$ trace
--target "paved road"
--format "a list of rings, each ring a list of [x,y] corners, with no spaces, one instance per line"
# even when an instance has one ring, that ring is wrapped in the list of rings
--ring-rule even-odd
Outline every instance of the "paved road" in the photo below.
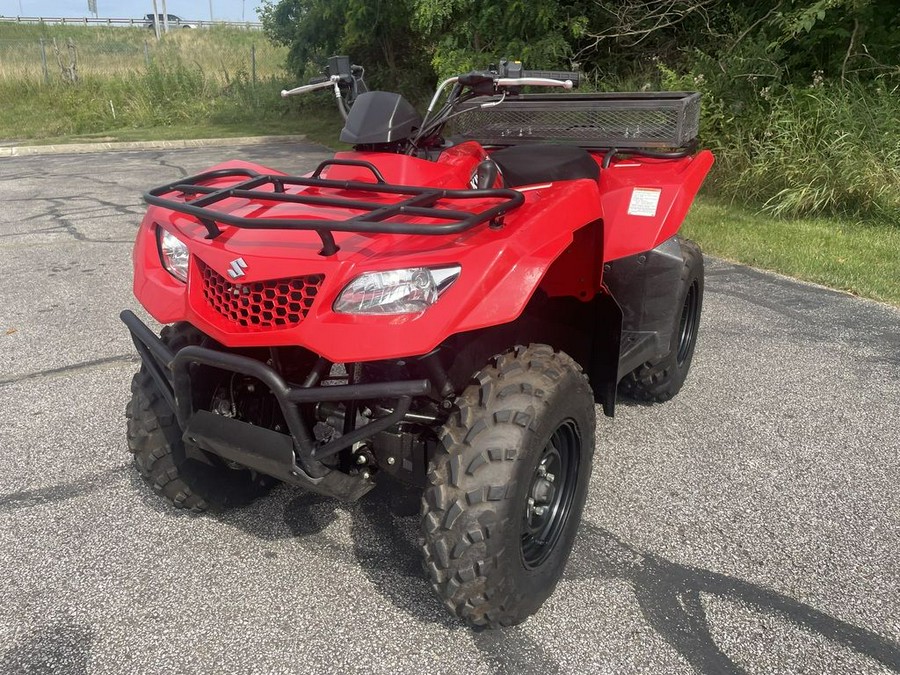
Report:
[[[282,486],[252,507],[217,517],[175,513],[134,476],[125,445],[123,411],[135,362],[118,310],[136,306],[130,292],[130,245],[141,215],[140,190],[206,166],[230,154],[293,170],[305,169],[323,156],[315,146],[286,145],[266,147],[0,159],[0,672],[305,672],[464,673],[647,672],[888,672],[900,666],[900,311],[723,262],[710,261],[702,336],[692,375],[679,398],[663,406],[622,405],[614,422],[600,417],[598,455],[581,534],[562,584],[538,616],[513,630],[476,633],[449,619],[422,577],[415,548],[416,518],[391,515],[384,490],[350,508]]]

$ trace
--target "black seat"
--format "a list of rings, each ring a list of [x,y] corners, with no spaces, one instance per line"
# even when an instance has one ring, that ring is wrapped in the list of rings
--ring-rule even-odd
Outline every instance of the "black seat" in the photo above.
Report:
[[[599,165],[586,150],[575,146],[548,144],[526,144],[504,148],[489,155],[500,169],[506,188],[539,183],[586,178],[597,180],[599,176]]]

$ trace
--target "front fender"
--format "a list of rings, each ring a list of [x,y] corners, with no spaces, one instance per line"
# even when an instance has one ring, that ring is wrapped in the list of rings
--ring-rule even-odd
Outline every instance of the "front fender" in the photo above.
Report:
[[[160,209],[149,209],[135,247],[135,296],[159,322],[188,321],[228,348],[302,346],[334,362],[374,361],[426,354],[454,334],[515,321],[559,256],[572,245],[574,232],[599,218],[600,203],[597,182],[584,179],[521,188],[527,202],[507,215],[500,227],[481,226],[454,236],[341,234],[339,252],[333,257],[320,257],[309,233],[235,231],[214,240],[205,239],[203,228],[189,219]],[[246,283],[299,275],[319,275],[324,279],[309,314],[297,325],[275,329],[237,329],[208,305],[203,296],[199,262],[225,276],[230,261],[240,256],[247,265]],[[364,272],[424,266],[437,267],[460,264],[462,274],[432,307],[418,315],[362,316],[336,313],[332,308],[339,294],[350,281]],[[191,249],[193,261],[187,285],[176,280],[162,268],[155,242],[155,227],[163,226],[179,234]]]
[[[576,231],[600,218],[599,197],[596,181],[579,180],[560,183],[543,189],[540,200],[518,217],[526,219],[502,248],[498,249],[490,268],[478,284],[473,285],[471,308],[459,317],[459,332],[510,322],[520,315],[553,264],[573,243]]]
[[[407,240],[404,249],[395,247],[341,275],[343,281],[325,293],[314,320],[304,327],[304,346],[337,362],[398,358],[428,353],[452,335],[511,322],[520,316],[554,262],[570,247],[578,230],[599,218],[599,198],[596,182],[586,179],[525,188],[527,203],[508,216],[501,229],[480,228],[457,238],[445,246],[427,251],[416,250],[421,241]],[[334,313],[331,308],[343,285],[359,273],[373,268],[394,269],[423,265],[437,266],[452,262],[462,267],[460,276],[435,305],[419,315],[399,315],[394,317],[356,316]]]

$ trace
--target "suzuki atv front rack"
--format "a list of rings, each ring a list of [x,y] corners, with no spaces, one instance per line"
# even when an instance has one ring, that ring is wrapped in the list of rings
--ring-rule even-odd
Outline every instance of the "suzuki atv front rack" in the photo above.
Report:
[[[372,233],[429,235],[451,235],[463,232],[485,222],[499,226],[504,215],[524,202],[523,194],[511,189],[446,190],[428,187],[389,185],[376,166],[366,161],[333,159],[322,162],[310,176],[302,177],[278,174],[263,174],[248,168],[226,168],[200,173],[150,190],[143,195],[144,202],[195,217],[207,230],[209,240],[223,233],[217,223],[224,223],[237,228],[307,230],[315,231],[322,241],[321,255],[330,256],[338,251],[332,231]],[[230,198],[246,199],[258,202],[299,204],[343,208],[367,212],[344,220],[241,217],[213,207]],[[310,187],[359,192],[374,195],[401,195],[407,198],[391,203],[362,200],[339,195],[328,196],[285,192],[288,186]],[[322,170],[332,165],[357,166],[370,170],[376,182],[334,180],[321,177]],[[439,206],[437,202],[453,200],[480,202],[486,199],[500,200],[497,204],[479,211],[460,210]],[[393,218],[411,216],[448,221],[444,223],[396,222]],[[212,186],[207,183],[233,177],[236,181],[226,186]]]

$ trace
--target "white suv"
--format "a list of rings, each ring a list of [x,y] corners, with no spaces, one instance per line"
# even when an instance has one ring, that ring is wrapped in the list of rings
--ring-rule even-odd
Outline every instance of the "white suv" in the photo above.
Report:
[[[198,24],[188,21],[175,15],[169,14],[167,16],[170,28],[198,28]],[[145,14],[144,26],[149,29],[154,29],[154,14]],[[164,14],[157,14],[156,16],[161,28],[164,24]]]

